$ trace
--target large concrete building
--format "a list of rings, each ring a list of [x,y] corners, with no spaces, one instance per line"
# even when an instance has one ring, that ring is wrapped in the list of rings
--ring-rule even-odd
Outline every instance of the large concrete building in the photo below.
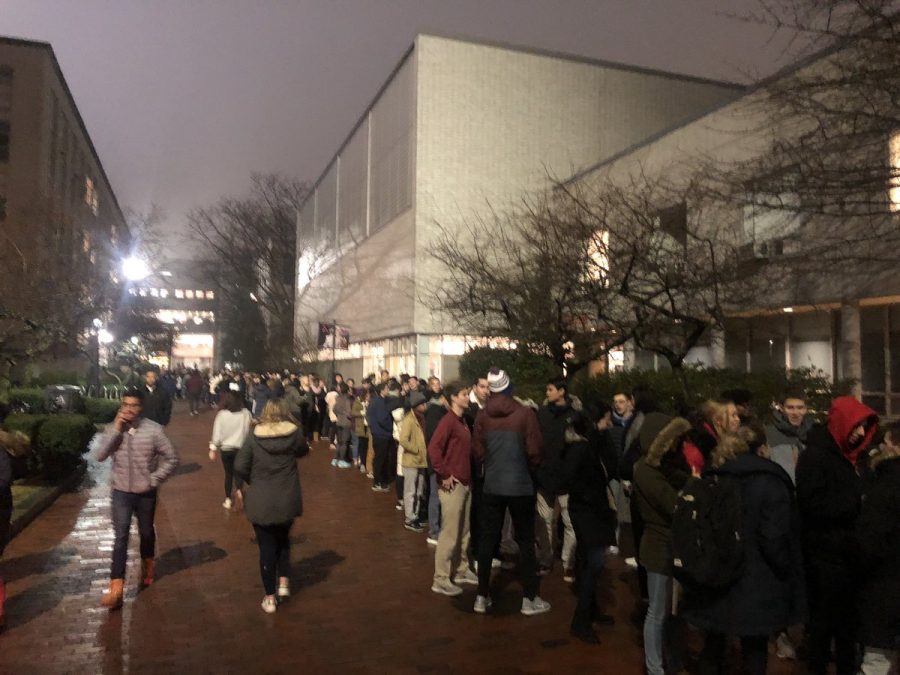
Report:
[[[12,275],[1,290],[4,309],[16,311],[27,299],[33,275],[70,274],[75,292],[89,304],[93,291],[114,273],[120,250],[128,246],[129,234],[124,216],[50,44],[10,38],[0,38],[0,250],[5,270]]]
[[[428,251],[443,227],[451,231],[489,208],[502,209],[548,184],[548,178],[563,178],[737,98],[744,90],[736,85],[564,55],[420,34],[317,181],[298,218],[298,276],[294,334],[299,338],[315,334],[316,323],[334,321],[350,330],[350,346],[336,354],[339,370],[356,377],[381,369],[450,378],[456,373],[458,356],[478,338],[462,335],[450,319],[434,315],[421,296],[438,271]],[[330,360],[330,353],[321,352],[320,359]]]
[[[808,367],[822,371],[828,378],[848,378],[858,381],[857,394],[878,413],[895,417],[900,415],[900,276],[880,266],[858,269],[798,264],[803,271],[790,274],[764,297],[733,310],[725,320],[724,330],[707,332],[703,342],[687,356],[690,363],[749,371]],[[826,50],[773,77],[738,98],[668,132],[637,143],[613,157],[605,159],[570,179],[582,182],[620,180],[627,183],[636,173],[653,176],[692,170],[692,158],[705,157],[726,167],[760,159],[778,138],[790,139],[796,130],[774,128],[769,120],[778,119],[769,106],[778,106],[778,98],[766,95],[788,77],[815,78],[842,56],[840,51]],[[800,208],[784,210],[749,209],[736,203],[734,217],[746,254],[762,263],[777,263],[780,256],[805,254],[799,249],[822,219]],[[624,366],[651,369],[665,367],[664,360],[627,345],[622,354]],[[900,171],[900,132],[884,136],[881,158],[888,158],[894,172]],[[849,218],[827,220],[827,227],[853,232],[854,228],[866,227],[864,220]],[[885,200],[900,219],[900,196],[888,181],[884,182]],[[877,201],[880,197],[870,195],[859,199]],[[790,203],[790,195],[784,195],[784,203]]]

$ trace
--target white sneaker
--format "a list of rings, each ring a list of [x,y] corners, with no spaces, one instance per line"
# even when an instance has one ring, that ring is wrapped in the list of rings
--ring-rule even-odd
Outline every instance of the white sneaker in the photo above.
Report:
[[[492,600],[488,597],[477,595],[475,601],[473,609],[475,613],[481,614],[485,614],[491,609],[492,605]]]
[[[616,556],[620,554],[620,550],[618,546],[609,546],[606,552],[610,555]]]
[[[627,567],[634,569],[638,569],[638,563],[636,558],[634,557],[629,557],[624,560]]]
[[[431,590],[436,593],[452,597],[457,596],[463,593],[463,589],[453,583],[448,579],[440,579],[434,581]]]
[[[290,597],[290,587],[289,583],[280,582],[277,590],[277,599],[286,599]]]
[[[277,604],[275,599],[268,596],[265,596],[261,604],[263,611],[269,614],[275,613],[277,610]]]
[[[226,498],[223,503],[222,506],[226,509],[231,509],[232,507],[232,502],[231,498]]]
[[[459,585],[465,584],[472,585],[478,585],[478,577],[469,570],[465,570],[467,571],[461,574],[458,573],[453,579],[453,583]]]
[[[523,598],[521,610],[522,615],[531,616],[548,612],[552,609],[550,604],[538,596],[531,600]]]
[[[796,660],[797,657],[795,648],[788,634],[783,632],[778,635],[776,642],[776,654],[777,658],[781,659]]]
[[[434,546],[438,545],[438,539],[430,536],[426,538],[426,542],[428,545],[432,545]]]

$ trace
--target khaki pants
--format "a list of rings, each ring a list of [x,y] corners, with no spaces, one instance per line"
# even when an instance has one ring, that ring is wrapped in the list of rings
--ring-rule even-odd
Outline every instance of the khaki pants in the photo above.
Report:
[[[441,528],[435,554],[435,569],[434,580],[451,579],[451,573],[463,574],[470,569],[468,554],[470,539],[470,529],[471,491],[470,487],[462,484],[456,484],[452,491],[442,489],[438,491],[441,508]]]
[[[554,544],[556,528],[556,504],[559,504],[564,526],[564,534],[562,552],[562,560],[564,568],[573,568],[575,563],[574,556],[576,541],[574,530],[568,511],[568,495],[560,495],[552,503],[547,501],[539,490],[537,494],[536,535],[539,567],[548,568],[553,567],[554,553]]]
[[[366,457],[366,470],[367,474],[373,474],[374,450],[373,442],[373,438],[371,434],[367,438],[368,447],[368,451]]]

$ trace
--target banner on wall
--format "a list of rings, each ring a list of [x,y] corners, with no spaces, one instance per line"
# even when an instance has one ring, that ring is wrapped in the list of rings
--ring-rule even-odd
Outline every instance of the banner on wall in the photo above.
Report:
[[[347,350],[349,347],[350,333],[348,328],[329,323],[318,323],[318,337],[317,344],[319,349],[328,349]]]

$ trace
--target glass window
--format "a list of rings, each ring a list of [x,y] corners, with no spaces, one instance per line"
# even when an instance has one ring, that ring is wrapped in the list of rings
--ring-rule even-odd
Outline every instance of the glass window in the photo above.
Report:
[[[175,297],[178,299],[182,299],[185,297],[185,293],[183,289],[179,289],[175,290]]]
[[[214,291],[209,290],[211,291],[206,291],[206,298],[211,300],[216,298],[215,297]]]
[[[900,212],[900,131],[896,131],[890,138],[889,144],[890,186],[889,192],[890,206],[891,211],[896,212]]]
[[[190,299],[194,299],[195,295],[193,290],[187,290],[183,293],[185,294],[185,298]]]

